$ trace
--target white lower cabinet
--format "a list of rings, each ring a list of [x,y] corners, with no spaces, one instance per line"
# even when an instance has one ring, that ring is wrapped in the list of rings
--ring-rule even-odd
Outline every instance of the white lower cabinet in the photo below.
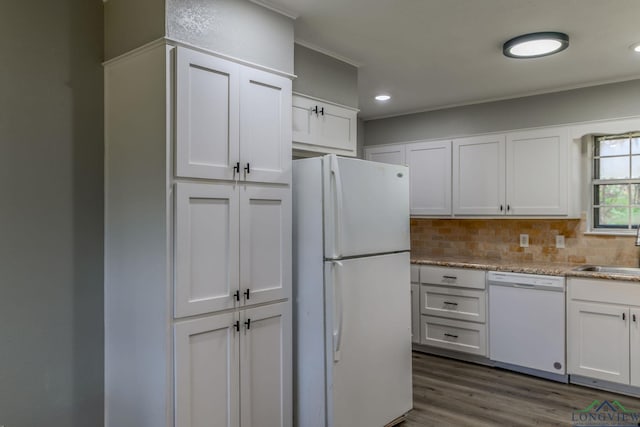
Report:
[[[614,382],[629,383],[629,323],[622,318],[628,316],[628,309],[609,304],[574,302],[569,307],[570,344],[569,348],[571,373]]]
[[[178,322],[175,326],[175,425],[181,427],[219,426],[266,427],[290,427],[291,377],[288,368],[291,364],[291,336],[287,325],[290,320],[288,302],[284,302],[245,310]]]
[[[569,299],[568,304],[567,330],[568,370],[569,374],[576,375],[633,386],[640,386],[640,284],[631,282],[568,278]]]
[[[422,266],[420,272],[420,296],[419,300],[421,317],[420,327],[421,331],[421,344],[483,356],[487,356],[486,294],[485,271],[434,266]]]

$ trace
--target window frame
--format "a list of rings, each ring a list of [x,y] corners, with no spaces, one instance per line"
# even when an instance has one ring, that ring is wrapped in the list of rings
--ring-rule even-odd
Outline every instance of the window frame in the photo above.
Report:
[[[599,225],[596,213],[596,209],[607,205],[596,204],[597,185],[628,185],[629,189],[632,184],[640,184],[640,178],[616,179],[596,179],[595,175],[600,166],[597,162],[603,157],[596,154],[596,149],[600,140],[605,139],[621,139],[628,138],[630,146],[628,154],[613,156],[603,156],[606,158],[627,157],[629,162],[629,170],[631,176],[633,155],[631,145],[631,138],[640,138],[640,132],[636,131],[627,131],[629,132],[598,134],[594,134],[589,139],[588,150],[589,154],[588,159],[588,166],[587,170],[589,178],[588,193],[589,191],[589,206],[587,218],[589,223],[589,229],[591,233],[615,235],[635,235],[639,225],[632,223],[632,208],[640,206],[631,204],[630,193],[627,205],[613,205],[627,208],[629,211],[626,225]],[[640,153],[636,154],[640,158]]]

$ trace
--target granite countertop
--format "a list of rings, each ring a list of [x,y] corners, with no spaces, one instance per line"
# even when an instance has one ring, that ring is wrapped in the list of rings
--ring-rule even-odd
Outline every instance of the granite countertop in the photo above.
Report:
[[[640,282],[640,275],[618,274],[587,271],[574,271],[577,265],[562,264],[519,261],[507,261],[495,259],[477,258],[429,257],[431,258],[412,258],[410,263],[414,264],[439,266],[457,268],[465,268],[482,270],[547,275],[570,277],[579,277],[595,279],[620,280],[635,282]]]

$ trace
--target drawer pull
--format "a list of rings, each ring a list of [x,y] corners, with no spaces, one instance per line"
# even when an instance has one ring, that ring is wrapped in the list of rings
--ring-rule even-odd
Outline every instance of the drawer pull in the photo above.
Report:
[[[456,306],[459,304],[455,302],[445,301],[444,302],[445,305],[451,305]]]
[[[632,321],[635,322],[636,322],[636,315],[634,314],[632,314]]]
[[[458,337],[458,335],[451,334],[447,333],[444,333],[444,336],[447,337],[453,338],[457,339]]]
[[[453,280],[457,280],[457,277],[456,276],[442,275],[443,279]]]
[[[622,319],[625,320],[626,320],[626,313],[623,312],[622,315]]]

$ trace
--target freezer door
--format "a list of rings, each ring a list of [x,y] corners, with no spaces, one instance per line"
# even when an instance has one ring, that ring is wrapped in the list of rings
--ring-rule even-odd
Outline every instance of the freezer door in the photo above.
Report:
[[[410,272],[409,253],[394,254],[325,262],[326,317],[328,390],[327,395],[327,427],[382,427],[409,411],[412,407]]]
[[[386,164],[330,155],[323,157],[325,238],[325,258],[332,259],[361,255],[378,254],[409,250],[410,243],[409,232],[409,183],[408,168],[404,166]]]

